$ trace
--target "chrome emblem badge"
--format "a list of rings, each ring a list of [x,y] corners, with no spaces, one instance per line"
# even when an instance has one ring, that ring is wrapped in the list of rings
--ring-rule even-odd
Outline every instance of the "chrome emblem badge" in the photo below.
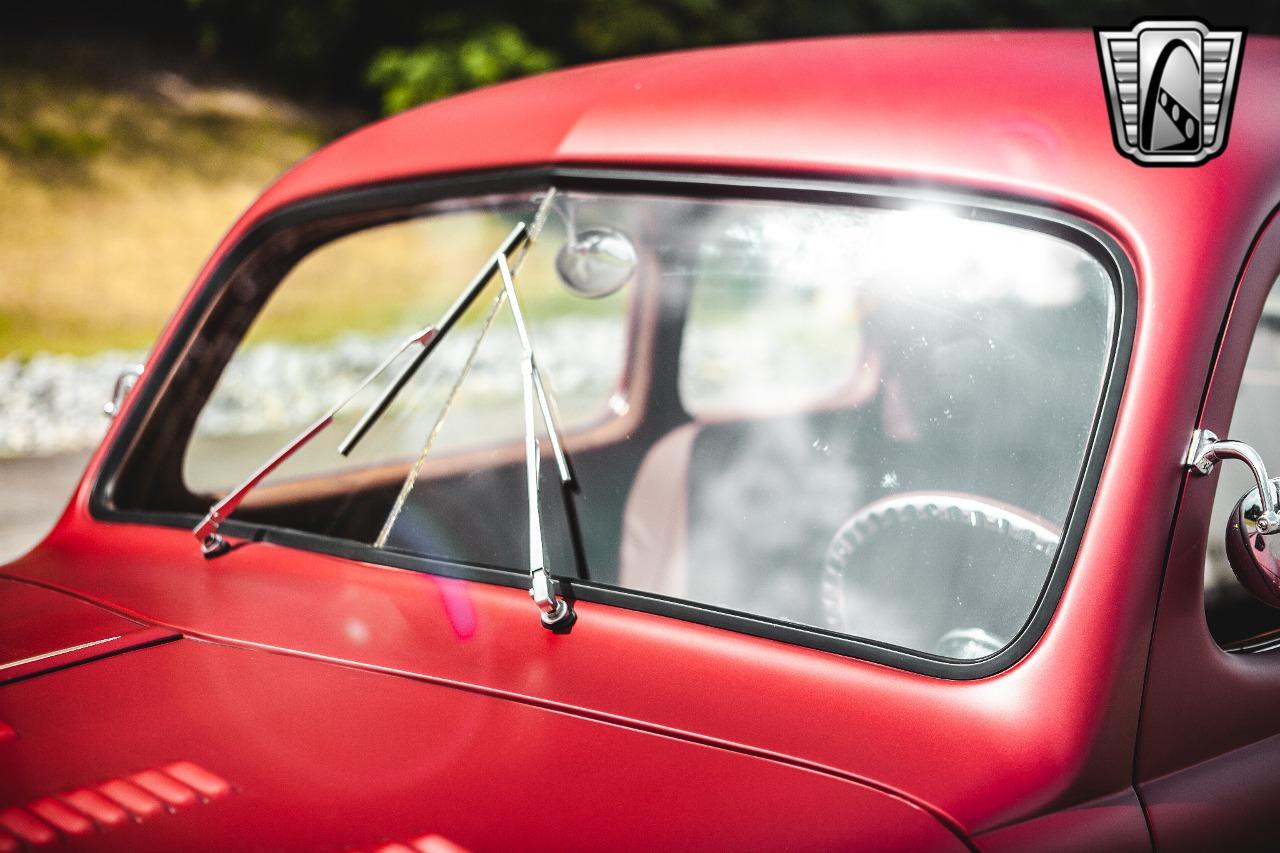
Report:
[[[1246,30],[1212,30],[1197,20],[1148,20],[1139,22],[1130,30],[1096,30],[1097,48],[1107,95],[1114,142],[1119,153],[1142,165],[1198,165],[1220,154],[1225,148]]]

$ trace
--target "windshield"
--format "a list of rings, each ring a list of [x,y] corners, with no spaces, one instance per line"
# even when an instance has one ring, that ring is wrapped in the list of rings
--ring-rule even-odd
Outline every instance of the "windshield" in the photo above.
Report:
[[[307,223],[268,240],[233,272],[184,366],[184,382],[157,409],[181,455],[181,483],[158,486],[156,468],[124,478],[120,495],[140,508],[202,513],[345,397],[383,360],[388,370],[333,414],[333,425],[263,478],[233,518],[462,566],[525,572],[542,563],[550,575],[790,623],[951,659],[985,658],[1012,642],[1034,609],[1060,545],[1103,390],[1113,339],[1116,288],[1103,265],[1073,241],[941,206],[866,206],[560,190],[520,263],[505,253],[486,286],[382,410],[388,385],[420,351],[398,348],[443,316],[521,223],[532,223],[549,194],[543,190],[451,200]],[[372,410],[367,433],[353,429]]]

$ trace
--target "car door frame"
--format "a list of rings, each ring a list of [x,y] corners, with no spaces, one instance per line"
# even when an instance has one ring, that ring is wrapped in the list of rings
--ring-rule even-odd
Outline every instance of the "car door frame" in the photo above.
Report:
[[[1212,509],[1219,473],[1203,476],[1189,470],[1184,473],[1157,610],[1145,682],[1135,761],[1135,781],[1157,849],[1204,849],[1204,845],[1226,839],[1249,848],[1280,839],[1280,819],[1272,806],[1280,797],[1280,735],[1276,709],[1280,704],[1280,651],[1238,653],[1222,650],[1209,631],[1204,602],[1204,564],[1208,537],[1223,534],[1212,526]],[[1195,429],[1208,429],[1225,438],[1228,434],[1245,364],[1266,297],[1280,273],[1280,214],[1274,207],[1253,240],[1221,329]],[[1248,435],[1231,436],[1247,442]]]

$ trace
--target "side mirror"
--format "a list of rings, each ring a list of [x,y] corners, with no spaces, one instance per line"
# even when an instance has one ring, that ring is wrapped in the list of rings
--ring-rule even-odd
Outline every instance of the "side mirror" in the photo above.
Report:
[[[1233,572],[1244,588],[1258,600],[1280,610],[1280,538],[1274,538],[1280,531],[1280,479],[1270,479],[1260,455],[1249,445],[1230,440],[1220,440],[1211,432],[1202,429],[1194,434],[1186,461],[1187,466],[1201,474],[1208,474],[1217,462],[1226,458],[1238,459],[1250,467],[1257,485],[1237,502],[1229,517],[1226,532],[1226,553]]]
[[[114,418],[123,407],[125,399],[143,373],[144,369],[144,364],[137,364],[125,369],[118,375],[115,381],[111,398],[103,406],[103,413],[110,418]]]
[[[1226,553],[1233,572],[1244,588],[1257,599],[1274,608],[1280,608],[1280,537],[1261,533],[1256,522],[1265,515],[1265,508],[1256,487],[1238,501],[1229,517],[1226,534]],[[1280,488],[1280,479],[1269,480],[1273,491]]]

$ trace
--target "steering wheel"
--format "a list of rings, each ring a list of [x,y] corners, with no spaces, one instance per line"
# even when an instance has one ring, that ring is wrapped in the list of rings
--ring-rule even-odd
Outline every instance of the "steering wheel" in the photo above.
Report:
[[[826,626],[840,632],[966,661],[986,657],[1005,647],[1021,625],[1044,579],[1044,571],[1061,541],[1061,531],[1029,511],[990,498],[958,492],[899,492],[861,507],[835,532],[824,557],[821,590]]]

